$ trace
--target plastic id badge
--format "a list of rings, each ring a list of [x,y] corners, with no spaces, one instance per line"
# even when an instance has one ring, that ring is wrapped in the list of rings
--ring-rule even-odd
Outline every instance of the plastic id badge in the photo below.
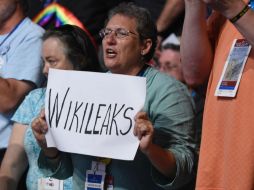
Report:
[[[243,70],[249,54],[251,49],[251,47],[249,43],[244,39],[236,39],[238,40],[234,40],[234,41],[227,59],[220,79],[215,92],[215,96],[226,97],[235,97],[237,92],[238,87],[240,82]]]
[[[38,190],[63,190],[63,180],[60,180],[52,178],[41,178],[39,179],[38,180]]]
[[[105,176],[105,172],[101,171],[97,171],[87,170],[86,173],[85,190],[104,190],[104,184]]]

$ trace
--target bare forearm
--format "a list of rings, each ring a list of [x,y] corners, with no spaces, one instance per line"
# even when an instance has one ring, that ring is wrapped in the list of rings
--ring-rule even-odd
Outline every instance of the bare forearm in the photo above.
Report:
[[[14,106],[10,103],[10,96],[11,96],[10,92],[12,91],[10,83],[6,79],[0,78],[0,89],[3,89],[0,92],[0,112],[3,113],[4,113],[10,110],[10,107]]]
[[[1,188],[5,186],[8,190],[16,187],[22,175],[26,169],[28,165],[28,162],[25,150],[23,144],[25,133],[27,126],[19,123],[14,123],[14,125],[10,139],[8,147],[1,165],[0,172],[0,184],[1,190],[5,188]]]
[[[27,92],[33,88],[33,85],[27,82],[15,80],[16,79],[6,79],[0,78],[0,113],[7,113],[15,108],[18,104],[24,97]]]
[[[147,152],[145,153],[148,158],[152,164],[158,171],[171,180],[173,180],[176,174],[176,162],[174,157],[172,153],[169,151],[162,148],[157,145],[153,144],[151,144]]]
[[[234,23],[235,26],[239,31],[248,41],[253,47],[254,45],[254,35],[253,31],[254,25],[253,19],[254,21],[254,11],[250,9],[241,17]],[[225,6],[224,9],[219,9],[218,11],[228,19],[230,19],[237,15],[247,4],[240,0],[236,1],[233,1],[227,4],[227,3],[223,6]]]
[[[183,13],[184,9],[184,1],[182,0],[168,0],[165,5],[157,21],[157,29],[159,32],[163,32],[167,27],[171,25],[180,14]]]
[[[16,190],[17,186],[17,182],[12,179],[5,176],[1,176],[0,174],[0,184],[1,190]]]
[[[183,31],[181,41],[181,59],[183,67],[183,71],[185,79],[187,84],[194,87],[202,84],[207,81],[211,69],[213,58],[212,50],[207,31],[205,15],[206,15],[206,8],[205,4],[199,1],[186,1],[185,17]]]
[[[24,171],[26,170],[28,163],[25,153],[23,148],[19,147],[19,145],[14,144],[10,144],[8,148],[1,166],[0,173],[0,184],[1,190],[4,189],[2,190],[6,189],[4,187],[9,190],[14,189],[16,189],[16,187]]]
[[[237,28],[241,33],[247,40],[252,46],[253,48],[254,46],[254,35],[253,31],[254,25],[253,19],[254,21],[254,13],[251,9],[242,19],[235,23],[235,25]]]

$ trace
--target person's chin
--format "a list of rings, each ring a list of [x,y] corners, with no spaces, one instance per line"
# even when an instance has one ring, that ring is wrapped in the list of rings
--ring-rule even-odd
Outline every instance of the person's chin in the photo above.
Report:
[[[112,60],[106,60],[105,63],[106,67],[110,70],[114,68],[115,66],[116,68],[116,62]]]

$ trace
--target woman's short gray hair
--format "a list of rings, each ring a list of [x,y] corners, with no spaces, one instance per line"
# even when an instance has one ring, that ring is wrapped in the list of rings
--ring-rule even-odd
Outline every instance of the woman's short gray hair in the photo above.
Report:
[[[110,11],[108,15],[108,19],[106,21],[105,26],[111,18],[115,15],[118,14],[126,16],[135,19],[137,24],[137,31],[139,34],[141,41],[147,39],[151,39],[152,41],[152,46],[149,52],[145,55],[144,56],[144,60],[147,62],[151,60],[154,54],[157,43],[157,29],[155,23],[152,18],[150,12],[146,9],[138,6],[133,3],[121,3]]]

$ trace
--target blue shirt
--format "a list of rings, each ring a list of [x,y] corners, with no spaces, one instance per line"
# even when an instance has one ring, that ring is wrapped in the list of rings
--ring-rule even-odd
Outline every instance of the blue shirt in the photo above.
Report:
[[[40,55],[41,53],[41,37],[44,31],[42,28],[32,22],[29,18],[25,18],[20,25],[16,29],[0,47],[0,54],[3,64],[0,69],[0,77],[5,79],[10,78],[18,80],[30,81],[31,82],[38,86],[40,85],[42,77],[42,67]],[[5,114],[0,113],[0,149],[7,147],[12,127],[10,119],[13,113]],[[7,35],[0,36],[0,43],[5,39]]]
[[[20,123],[25,125],[29,125],[25,133],[24,142],[24,147],[29,164],[29,167],[26,180],[27,189],[30,190],[37,190],[38,186],[38,179],[44,177],[49,177],[43,174],[38,167],[37,161],[40,153],[41,148],[38,145],[34,136],[30,125],[34,118],[38,116],[41,110],[44,106],[45,100],[45,93],[46,89],[44,88],[40,88],[30,92],[26,97],[15,113],[12,119],[15,122]],[[70,178],[64,181],[64,190],[72,190],[72,185],[71,178]]]

